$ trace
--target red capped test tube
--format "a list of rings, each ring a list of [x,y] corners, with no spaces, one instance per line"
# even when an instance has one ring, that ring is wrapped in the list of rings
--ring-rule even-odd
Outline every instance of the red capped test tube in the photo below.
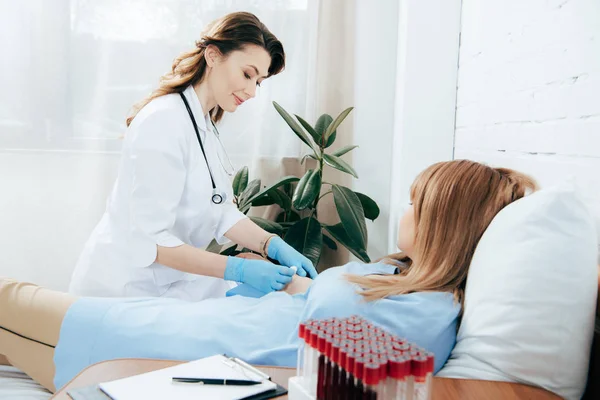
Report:
[[[411,372],[411,358],[408,356],[400,354],[395,355],[390,353],[388,356],[388,375],[386,381],[386,386],[384,398],[386,400],[409,400],[408,389]],[[411,393],[410,392],[412,398],[412,391]]]
[[[432,378],[434,367],[433,354],[429,353],[423,353],[412,357],[411,368],[414,381],[413,385],[413,400],[429,400],[431,394]]]

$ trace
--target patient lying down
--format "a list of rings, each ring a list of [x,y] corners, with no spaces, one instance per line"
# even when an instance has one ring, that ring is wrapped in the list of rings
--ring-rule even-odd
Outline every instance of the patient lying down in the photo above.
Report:
[[[88,365],[104,360],[129,357],[190,360],[221,353],[239,357],[251,363],[294,367],[299,340],[297,331],[299,322],[310,318],[345,317],[356,314],[434,353],[436,372],[444,365],[454,344],[468,267],[479,239],[495,215],[508,204],[524,196],[526,191],[536,186],[529,177],[509,169],[496,169],[474,162],[462,160],[435,164],[423,171],[412,184],[410,196],[412,204],[401,219],[397,246],[404,251],[371,264],[351,262],[343,266],[328,269],[313,280],[296,277],[283,292],[274,292],[259,298],[237,296],[206,300],[196,303],[164,298],[80,298],[7,279],[0,279],[0,354],[51,391],[61,387]]]

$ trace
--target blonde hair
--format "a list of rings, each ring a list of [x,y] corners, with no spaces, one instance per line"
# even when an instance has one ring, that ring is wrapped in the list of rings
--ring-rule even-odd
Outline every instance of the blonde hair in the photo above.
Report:
[[[159,87],[147,97],[134,105],[126,120],[126,125],[129,126],[139,111],[146,105],[155,98],[169,94],[182,92],[187,86],[195,84],[203,79],[206,71],[206,60],[204,56],[207,47],[212,45],[216,47],[223,56],[227,56],[230,52],[241,49],[245,46],[251,44],[260,46],[268,52],[271,58],[271,62],[268,72],[268,77],[275,75],[282,71],[285,66],[285,54],[281,43],[254,14],[246,12],[234,12],[210,23],[202,34],[201,39],[196,42],[196,49],[180,54],[173,62],[171,71],[160,78]],[[222,118],[224,110],[217,106],[209,111],[212,120],[216,123]]]
[[[389,296],[424,291],[452,292],[458,302],[462,303],[465,283],[469,266],[479,240],[496,214],[509,204],[525,196],[528,190],[533,191],[537,189],[537,184],[531,177],[513,170],[504,168],[494,168],[468,160],[456,160],[434,164],[423,171],[416,179],[411,187],[410,195],[414,208],[415,232],[413,256],[414,262],[401,253],[388,256],[387,260],[398,260],[406,262],[407,267],[396,275],[376,275],[366,276],[348,275],[347,279],[362,286],[365,290],[360,292],[366,300],[375,300]]]

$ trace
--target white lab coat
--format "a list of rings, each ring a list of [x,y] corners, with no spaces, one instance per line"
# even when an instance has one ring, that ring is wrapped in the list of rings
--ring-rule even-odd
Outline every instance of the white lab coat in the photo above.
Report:
[[[228,198],[226,204],[216,205],[211,202],[212,187],[206,163],[199,146],[191,120],[179,94],[171,94],[154,99],[139,112],[126,132],[117,180],[107,202],[106,211],[85,245],[72,277],[69,292],[79,295],[112,297],[133,296],[172,297],[196,301],[211,297],[219,297],[236,284],[216,278],[185,273],[156,263],[157,246],[174,247],[185,243],[197,247],[204,247],[215,237],[220,244],[228,242],[222,235],[245,216],[233,205],[231,183],[217,155],[217,142],[209,119],[205,118],[197,95],[190,85],[184,92],[194,115],[217,187],[226,192]]]

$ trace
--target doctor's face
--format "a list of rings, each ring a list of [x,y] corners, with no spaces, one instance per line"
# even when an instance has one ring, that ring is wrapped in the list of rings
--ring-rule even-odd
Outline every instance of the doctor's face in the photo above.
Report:
[[[215,55],[212,62],[212,69],[207,78],[209,86],[216,102],[222,109],[228,112],[233,112],[244,102],[255,97],[257,88],[264,79],[266,79],[271,61],[270,55],[266,50],[259,46],[253,45],[246,45],[242,50],[234,51],[224,56]],[[206,55],[211,58],[211,53]]]

